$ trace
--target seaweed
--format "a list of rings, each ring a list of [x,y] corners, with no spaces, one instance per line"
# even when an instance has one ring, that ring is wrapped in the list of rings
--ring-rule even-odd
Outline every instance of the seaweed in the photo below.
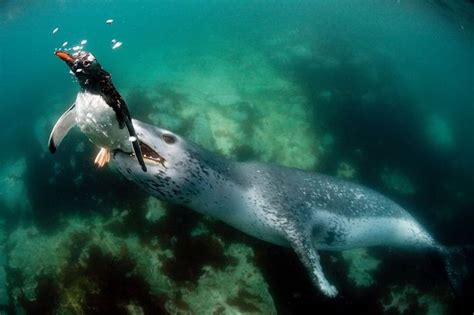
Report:
[[[169,258],[163,262],[163,269],[166,275],[178,283],[191,283],[196,284],[198,279],[203,273],[203,266],[209,266],[218,270],[236,264],[236,260],[224,255],[224,249],[222,243],[212,237],[201,235],[191,238],[178,238],[173,247],[174,257]]]
[[[20,295],[18,302],[23,308],[27,314],[54,314],[59,304],[60,293],[60,289],[58,285],[56,280],[46,275],[40,275],[37,280],[36,295],[37,299],[33,301],[27,299],[24,295]]]
[[[262,302],[262,299],[258,296],[254,295],[242,288],[238,291],[238,296],[232,298],[228,298],[226,301],[228,305],[236,306],[241,312],[246,313],[262,313],[263,310],[260,310],[256,305],[252,304],[252,300],[256,300]]]

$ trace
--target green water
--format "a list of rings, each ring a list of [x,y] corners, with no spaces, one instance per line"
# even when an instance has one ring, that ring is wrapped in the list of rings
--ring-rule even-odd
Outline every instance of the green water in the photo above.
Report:
[[[110,169],[96,169],[92,162],[97,149],[77,129],[68,136],[54,156],[47,151],[47,140],[54,122],[73,102],[79,87],[64,64],[53,55],[55,49],[70,49],[87,39],[84,49],[92,52],[108,72],[130,108],[133,117],[173,131],[210,150],[239,161],[258,160],[337,176],[364,184],[399,202],[440,242],[447,245],[473,244],[474,168],[474,6],[468,1],[154,1],[7,1],[0,1],[0,114],[2,125],[0,136],[0,247],[0,312],[18,313],[101,314],[185,314],[302,314],[309,310],[327,310],[334,313],[351,312],[402,313],[404,306],[411,314],[447,314],[471,309],[453,296],[442,267],[429,255],[383,248],[321,254],[325,271],[343,294],[336,301],[325,298],[313,287],[306,271],[291,251],[257,241],[221,223],[177,207],[157,201]],[[112,50],[112,39],[122,42],[123,46]]]

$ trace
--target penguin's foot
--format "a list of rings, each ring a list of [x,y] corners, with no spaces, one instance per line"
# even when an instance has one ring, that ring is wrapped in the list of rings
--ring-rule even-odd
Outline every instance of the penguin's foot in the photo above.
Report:
[[[98,168],[102,168],[103,167],[110,161],[111,157],[111,153],[108,149],[102,148],[100,148],[100,150],[97,155],[94,161],[94,163]]]

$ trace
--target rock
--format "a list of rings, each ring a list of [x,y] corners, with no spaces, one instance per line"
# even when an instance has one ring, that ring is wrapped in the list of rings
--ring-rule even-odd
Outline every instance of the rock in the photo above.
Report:
[[[356,175],[356,170],[353,166],[346,162],[340,162],[338,166],[338,168],[336,172],[336,176],[347,179],[353,179]]]
[[[372,275],[378,268],[381,262],[377,259],[373,257],[368,253],[367,249],[363,248],[364,249],[359,249],[344,251],[342,252],[342,256],[345,261],[348,265],[348,278],[352,281],[355,286],[360,287],[369,287],[374,284],[374,280]]]
[[[24,180],[24,176],[27,168],[26,159],[21,157],[20,159],[3,163],[3,167],[0,171],[0,184],[2,188],[0,191],[0,204],[2,204],[4,210],[20,214],[30,210],[30,205]]]

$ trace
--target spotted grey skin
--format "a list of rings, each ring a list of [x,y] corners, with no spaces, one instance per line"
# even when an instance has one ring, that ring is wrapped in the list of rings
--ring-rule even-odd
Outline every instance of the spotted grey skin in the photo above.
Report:
[[[120,151],[115,151],[112,164],[124,175],[158,198],[176,204],[184,205],[201,213],[215,217],[254,237],[279,245],[292,247],[309,271],[315,285],[326,295],[332,297],[338,294],[336,288],[327,281],[321,267],[317,250],[341,250],[378,245],[387,245],[433,249],[439,251],[444,251],[405,210],[387,198],[369,189],[347,181],[319,174],[262,163],[250,162],[246,163],[234,162],[207,151],[171,132],[134,120],[137,133],[143,143],[160,153],[166,161],[164,165],[147,162],[149,172],[143,173],[132,156]]]

